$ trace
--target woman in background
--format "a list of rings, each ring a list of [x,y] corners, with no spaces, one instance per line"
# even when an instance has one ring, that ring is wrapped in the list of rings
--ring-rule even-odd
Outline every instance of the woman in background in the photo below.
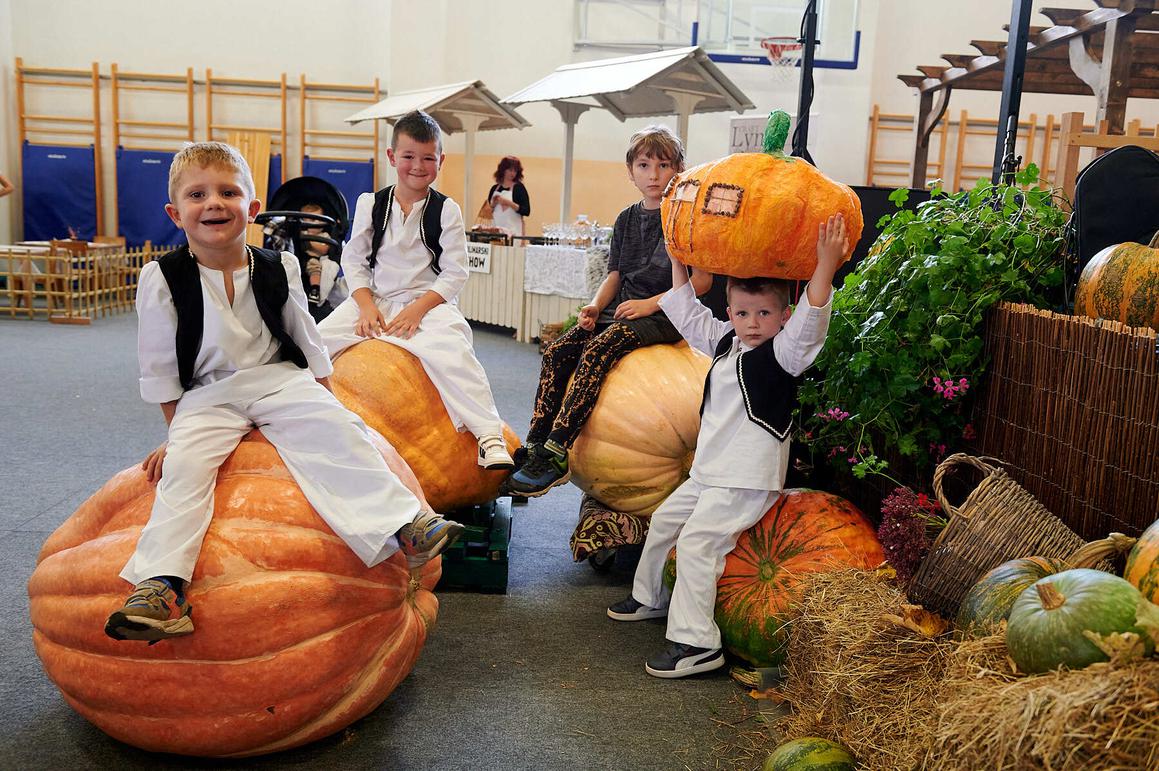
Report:
[[[506,156],[500,162],[494,175],[496,182],[491,188],[488,194],[488,200],[491,206],[494,226],[501,228],[513,235],[520,236],[524,234],[523,218],[530,214],[530,204],[527,191],[522,183],[523,175],[523,166],[516,156]]]

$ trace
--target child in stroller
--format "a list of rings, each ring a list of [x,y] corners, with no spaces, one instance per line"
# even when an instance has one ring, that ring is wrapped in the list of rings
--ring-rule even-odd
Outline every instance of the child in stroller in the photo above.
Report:
[[[299,258],[303,284],[309,303],[309,313],[318,323],[349,295],[341,274],[340,261],[343,241],[348,227],[348,212],[345,200],[338,189],[321,178],[305,176],[286,181],[271,197],[269,209],[256,217],[255,222],[263,226],[265,248],[291,252]]]

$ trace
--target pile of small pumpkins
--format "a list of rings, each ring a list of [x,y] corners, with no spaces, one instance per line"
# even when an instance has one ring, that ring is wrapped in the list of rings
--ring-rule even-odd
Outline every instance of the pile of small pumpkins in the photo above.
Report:
[[[1159,644],[1159,577],[1159,520],[1139,537],[1130,550],[1123,577],[1087,567],[1074,567],[1075,562],[1037,557],[1010,560],[988,572],[970,589],[960,607],[955,625],[957,635],[964,638],[986,634],[1005,622],[1006,645],[1011,658],[1022,675],[1048,672],[1058,668],[1079,669],[1111,659],[1109,652],[1137,646],[1137,654],[1152,655]]]

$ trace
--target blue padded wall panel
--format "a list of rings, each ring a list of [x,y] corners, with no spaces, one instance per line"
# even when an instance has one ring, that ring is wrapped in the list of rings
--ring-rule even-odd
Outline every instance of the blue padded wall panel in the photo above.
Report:
[[[118,220],[120,233],[130,247],[142,246],[147,239],[157,246],[181,244],[185,242],[184,234],[173,223],[163,208],[169,202],[168,189],[168,174],[174,153],[148,150],[136,150],[117,147]]]
[[[95,179],[95,161],[93,148],[41,145],[25,141],[23,148],[23,163],[22,184],[25,240],[50,240],[56,238],[69,238],[71,230],[79,238],[88,240],[95,236],[97,227]]]
[[[374,160],[362,162],[312,159],[307,155],[303,160],[303,176],[314,176],[329,182],[341,192],[346,200],[348,212],[348,222],[352,223],[356,201],[359,195],[366,192],[374,192]],[[349,238],[349,228],[347,234]]]
[[[282,156],[279,154],[275,154],[270,157],[267,194],[267,200],[271,197],[276,190],[282,185]],[[263,209],[266,202],[267,201],[263,201]]]

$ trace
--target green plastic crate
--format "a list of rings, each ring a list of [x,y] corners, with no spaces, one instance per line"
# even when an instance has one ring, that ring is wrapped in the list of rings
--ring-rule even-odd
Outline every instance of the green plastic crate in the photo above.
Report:
[[[442,576],[436,590],[456,589],[506,594],[508,578],[508,551],[511,533],[512,520],[509,500],[504,500],[458,510],[447,517],[466,525],[466,530],[460,539],[443,553]]]

